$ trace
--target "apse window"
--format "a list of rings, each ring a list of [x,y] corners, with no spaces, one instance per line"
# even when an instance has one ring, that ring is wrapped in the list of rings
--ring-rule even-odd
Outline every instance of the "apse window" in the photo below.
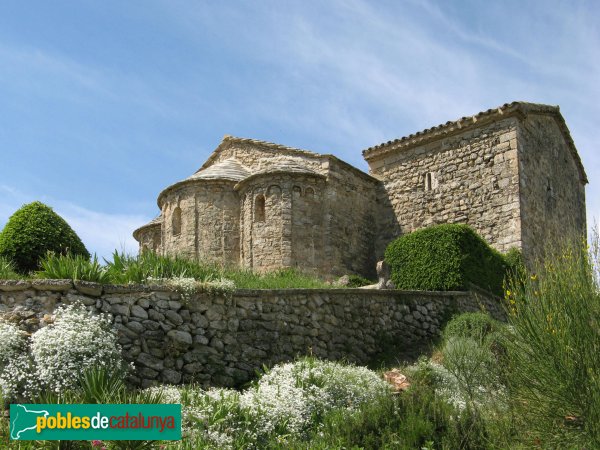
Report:
[[[181,233],[182,223],[182,216],[181,209],[180,207],[176,207],[173,212],[172,219],[172,234],[174,235],[178,235]]]
[[[255,209],[254,216],[255,222],[264,222],[265,220],[265,199],[264,195],[258,195],[255,200]]]
[[[433,172],[427,172],[424,177],[425,191],[431,191],[437,188],[438,184],[437,178],[435,173]]]

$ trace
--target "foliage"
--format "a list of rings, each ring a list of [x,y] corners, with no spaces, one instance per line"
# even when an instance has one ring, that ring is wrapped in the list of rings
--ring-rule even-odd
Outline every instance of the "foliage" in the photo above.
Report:
[[[233,280],[236,286],[241,289],[285,289],[302,288],[306,289],[315,288],[329,288],[333,287],[316,277],[308,275],[294,269],[286,268],[260,274],[249,270],[243,270],[226,269],[221,272],[223,277],[227,279]]]
[[[183,404],[183,416],[184,448],[212,448],[216,449],[239,448],[269,448],[283,446],[295,439],[305,440],[311,432],[319,429],[323,419],[330,411],[338,410],[347,413],[358,410],[363,404],[391,396],[388,386],[378,375],[364,368],[307,358],[276,366],[265,374],[252,386],[244,392],[213,388],[204,391],[196,386],[151,388],[150,391],[160,391],[167,402]]]
[[[208,281],[214,278],[215,274],[218,270],[216,266],[207,264],[200,264],[179,256],[172,257],[159,255],[151,251],[145,251],[137,256],[128,255],[115,251],[112,256],[112,261],[106,261],[107,265],[107,269],[111,282],[118,284],[127,283],[144,283],[149,279],[192,278],[198,281]]]
[[[44,258],[40,260],[40,270],[34,275],[38,278],[55,279],[66,279],[79,280],[102,283],[107,283],[110,279],[108,272],[105,267],[101,266],[95,254],[92,260],[81,255],[65,255],[48,252]]]
[[[545,446],[555,448],[600,448],[600,313],[600,251],[596,231],[590,251],[578,243],[567,243],[558,250],[548,251],[545,264],[536,268],[535,275],[513,281],[507,292],[513,336],[507,343],[512,366],[511,386],[516,408],[528,422],[530,430],[536,434]]]
[[[17,270],[23,274],[39,268],[39,261],[49,250],[58,254],[67,254],[80,255],[86,258],[91,257],[80,239],[64,219],[57,214],[49,207],[38,201],[23,206],[11,216],[0,235],[0,255],[13,261]]]
[[[30,397],[37,394],[39,387],[34,377],[31,376],[33,365],[30,357],[27,353],[28,340],[22,331],[12,324],[0,322],[0,387],[6,399],[12,399],[23,395]]]
[[[57,309],[54,323],[38,330],[32,335],[31,351],[36,367],[36,376],[47,389],[59,393],[76,386],[78,378],[87,370],[96,366],[104,366],[114,371],[118,372],[122,370],[121,350],[114,332],[110,327],[108,319],[98,315],[92,315],[81,305],[75,304]]]
[[[326,411],[340,408],[352,410],[364,402],[388,391],[388,385],[373,372],[365,368],[318,360],[313,358],[304,358],[295,362],[277,366],[261,377],[257,384],[242,395],[241,404],[247,407],[259,422],[258,435],[267,436],[274,433],[281,435],[306,433],[312,422],[321,418]]]
[[[13,262],[4,256],[0,256],[0,280],[7,279],[17,279],[21,277],[16,273],[15,266]]]
[[[515,247],[511,247],[504,255],[507,266],[507,271],[508,277],[514,280],[515,279],[525,276],[527,270],[521,250]]]
[[[445,326],[443,332],[443,339],[448,340],[454,338],[470,338],[482,344],[488,337],[504,330],[506,325],[494,319],[488,314],[481,312],[471,312],[457,315],[450,320]]]
[[[376,283],[374,282],[369,280],[359,275],[353,274],[352,274],[348,276],[349,280],[348,285],[349,288],[356,288],[371,285]]]
[[[457,224],[443,224],[419,230],[398,238],[387,247],[384,257],[391,267],[391,278],[398,289],[433,290],[466,290],[471,283],[499,295],[503,294],[503,282],[506,270],[506,263],[503,256],[491,247],[467,225]]]

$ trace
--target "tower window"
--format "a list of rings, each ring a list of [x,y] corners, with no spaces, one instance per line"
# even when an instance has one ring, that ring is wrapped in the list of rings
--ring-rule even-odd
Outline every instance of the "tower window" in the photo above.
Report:
[[[264,222],[265,220],[265,199],[264,195],[261,194],[256,197],[255,202],[254,221],[257,222]]]
[[[438,184],[436,176],[434,172],[427,172],[425,175],[424,181],[424,185],[425,191],[429,191],[433,190],[437,188]]]
[[[176,207],[173,212],[172,219],[172,234],[174,235],[178,235],[181,233],[182,223],[182,216],[181,209],[180,207]]]

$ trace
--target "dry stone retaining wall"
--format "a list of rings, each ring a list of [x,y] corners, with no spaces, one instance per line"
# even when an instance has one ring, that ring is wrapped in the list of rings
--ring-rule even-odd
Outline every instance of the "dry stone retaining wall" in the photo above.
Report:
[[[69,280],[0,281],[0,314],[4,319],[19,323],[23,329],[32,332],[52,321],[52,313],[57,306],[78,301],[94,312],[110,313],[126,359],[135,363],[136,371],[131,381],[142,386],[150,386],[159,382],[176,383],[196,381],[206,385],[232,386],[249,380],[263,364],[268,366],[309,353],[328,359],[344,358],[359,363],[365,363],[382,349],[383,343],[393,339],[403,348],[421,344],[437,336],[444,321],[456,312],[475,311],[483,308],[501,319],[503,315],[499,301],[476,292],[416,292],[385,290],[339,289],[321,290],[239,290],[229,297],[199,294],[187,300],[182,299],[179,293],[158,287],[136,286],[105,286],[82,282],[72,284]]]

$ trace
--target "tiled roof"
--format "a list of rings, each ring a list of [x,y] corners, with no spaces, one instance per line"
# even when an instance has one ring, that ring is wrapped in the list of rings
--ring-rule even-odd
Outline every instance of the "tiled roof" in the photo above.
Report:
[[[583,180],[587,182],[587,176],[567,126],[558,106],[556,106],[516,101],[501,106],[483,111],[469,117],[465,117],[429,128],[407,136],[373,146],[362,151],[364,158],[368,161],[374,158],[396,151],[409,148],[446,137],[486,123],[516,114],[526,115],[530,113],[553,115],[570,149],[574,159],[580,170]]]

